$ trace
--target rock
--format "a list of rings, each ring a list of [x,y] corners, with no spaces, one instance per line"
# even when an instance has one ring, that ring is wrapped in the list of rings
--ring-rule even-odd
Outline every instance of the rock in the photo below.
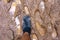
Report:
[[[52,33],[52,38],[56,38],[57,37],[57,33],[55,29],[54,29]]]
[[[25,12],[28,16],[29,12],[29,11],[27,6],[25,6],[24,9]]]
[[[19,0],[15,0],[15,1],[17,4],[21,4],[21,1]]]
[[[36,28],[42,37],[43,36],[47,33],[46,32],[45,28],[42,27],[39,23],[40,22],[36,22]]]
[[[22,30],[20,24],[18,29],[17,27],[17,35],[22,35],[21,32],[22,34]]]
[[[35,35],[37,34],[32,34],[32,40],[38,40],[37,36]]]
[[[41,1],[39,5],[39,7],[40,7],[42,12],[44,12],[45,8],[45,4],[44,1]]]
[[[13,2],[9,11],[10,15],[14,16],[16,10],[16,6],[17,6],[16,2]]]
[[[12,0],[1,0],[5,3],[8,3]]]

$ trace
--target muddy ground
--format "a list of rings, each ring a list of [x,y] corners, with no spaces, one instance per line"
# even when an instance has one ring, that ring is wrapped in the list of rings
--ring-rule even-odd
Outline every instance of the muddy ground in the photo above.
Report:
[[[27,6],[29,10],[29,12],[30,14],[29,14],[31,18],[32,30],[31,34],[36,34],[37,35],[38,40],[60,40],[60,0],[21,0],[21,2],[22,4],[21,5],[19,4],[17,5],[17,7],[16,7],[16,14],[14,15],[19,16],[19,19],[21,23],[21,27],[22,27],[22,19],[24,15],[26,15],[26,13],[24,12],[24,7]],[[6,3],[4,1],[0,0],[0,40],[16,40],[17,37],[18,36],[17,34],[17,28],[15,27],[16,26],[16,23],[14,22],[14,20],[12,20],[12,16],[10,15],[9,11],[13,2],[14,2],[14,0],[12,0]],[[41,1],[44,1],[44,6],[45,6],[45,9],[42,9],[40,5]],[[19,37],[21,38],[22,35],[19,35]],[[20,15],[20,16],[19,15]],[[32,37],[31,37],[32,38]]]

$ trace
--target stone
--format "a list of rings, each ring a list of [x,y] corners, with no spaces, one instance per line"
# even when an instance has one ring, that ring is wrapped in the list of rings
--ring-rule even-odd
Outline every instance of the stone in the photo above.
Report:
[[[28,16],[29,12],[29,11],[27,6],[25,6],[24,9],[25,12]]]
[[[38,40],[37,36],[35,35],[37,34],[32,34],[32,40]]]
[[[55,29],[54,29],[52,33],[52,38],[56,38],[57,37],[57,33]]]
[[[36,22],[36,28],[42,37],[43,36],[47,33],[46,32],[45,28],[42,27],[39,23],[40,22]]]
[[[1,0],[5,3],[8,3],[12,0]]]

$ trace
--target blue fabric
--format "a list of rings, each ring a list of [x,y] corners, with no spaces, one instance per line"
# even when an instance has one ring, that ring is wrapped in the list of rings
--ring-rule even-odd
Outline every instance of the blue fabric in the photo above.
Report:
[[[31,31],[31,23],[30,16],[27,15],[23,17],[23,32],[28,32],[30,35]]]

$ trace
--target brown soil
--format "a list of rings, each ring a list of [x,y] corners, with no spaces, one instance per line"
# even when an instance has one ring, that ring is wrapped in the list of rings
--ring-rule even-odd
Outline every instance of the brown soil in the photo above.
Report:
[[[32,32],[31,32],[32,35],[33,33],[36,34],[37,38],[38,38],[38,40],[60,40],[60,0],[51,0],[49,1],[49,0],[21,0],[21,2],[22,4],[21,5],[20,4],[17,5],[17,7],[16,7],[16,11],[14,16],[16,17],[16,16],[19,16],[19,19],[21,23],[21,26],[22,26],[22,19],[24,15],[26,15],[26,13],[25,13],[24,8],[26,6],[27,6],[30,14],[29,14],[31,18],[31,24],[32,24]],[[12,16],[10,15],[9,10],[11,8],[11,6],[14,1],[14,0],[9,1],[6,3],[3,0],[0,0],[0,40],[13,40],[19,37],[21,38],[21,35],[17,35],[17,28],[15,26],[16,26],[15,22],[12,20]],[[44,11],[42,11],[41,7],[40,7],[40,3],[41,1],[44,1],[45,7]],[[20,15],[20,16],[19,15]]]

